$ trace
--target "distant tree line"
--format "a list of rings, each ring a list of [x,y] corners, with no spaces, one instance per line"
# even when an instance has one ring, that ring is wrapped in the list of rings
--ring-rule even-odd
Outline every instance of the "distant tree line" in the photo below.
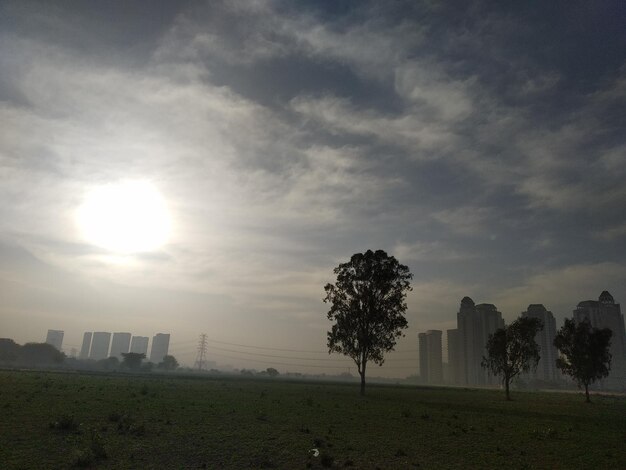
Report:
[[[578,323],[571,319],[566,319],[564,325],[558,332],[554,340],[554,345],[560,353],[560,357],[556,359],[556,365],[564,374],[569,376],[577,383],[578,387],[585,389],[586,402],[590,402],[589,385],[609,375],[612,357],[609,350],[612,331],[606,328],[602,329],[594,328],[587,319]],[[501,378],[506,391],[506,399],[510,401],[510,381],[520,374],[534,370],[540,360],[540,348],[535,339],[536,334],[544,327],[540,319],[520,317],[509,325],[499,329],[490,335],[486,346],[487,356],[483,357],[482,366]]]
[[[45,343],[28,343],[21,345],[15,343],[12,339],[4,338],[0,338],[0,362],[7,363],[14,363],[21,366],[31,366],[40,365],[49,366],[63,363],[66,357],[65,354],[59,351],[52,345]]]
[[[407,266],[401,264],[382,250],[369,251],[354,254],[348,262],[339,264],[334,270],[336,281],[325,285],[326,296],[323,301],[331,305],[326,317],[334,323],[327,335],[327,346],[330,353],[339,353],[350,357],[355,363],[361,379],[361,395],[365,394],[365,374],[369,362],[380,365],[384,364],[384,354],[394,349],[396,342],[408,325],[405,315],[407,307],[406,296],[411,289],[410,281],[413,277]],[[611,362],[610,346],[611,330],[593,328],[588,320],[576,323],[572,320],[567,320],[556,336],[554,344],[561,354],[555,365],[565,374],[570,376],[580,388],[585,387],[586,401],[590,401],[588,387],[594,382],[608,376]],[[482,366],[501,378],[506,394],[506,399],[510,401],[510,384],[513,379],[536,368],[540,358],[540,348],[535,340],[536,334],[544,328],[540,319],[522,317],[505,327],[497,330],[489,336],[486,346],[487,355],[483,357]]]
[[[165,371],[173,371],[179,368],[179,363],[173,355],[166,355],[161,362],[156,365],[150,362],[144,363],[145,354],[133,353],[123,353],[121,362],[116,356],[96,361],[92,360],[81,360],[74,358],[70,358],[50,344],[44,343],[27,343],[23,345],[17,344],[14,340],[6,338],[0,338],[0,364],[12,365],[22,367],[53,367],[57,366],[74,367],[78,369],[86,369],[112,371],[117,370],[142,371],[149,371],[154,368]]]

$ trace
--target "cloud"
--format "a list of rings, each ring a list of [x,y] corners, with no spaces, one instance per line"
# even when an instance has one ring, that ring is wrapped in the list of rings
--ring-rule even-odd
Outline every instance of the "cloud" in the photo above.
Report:
[[[602,240],[606,241],[610,241],[618,239],[626,236],[626,222],[624,223],[600,230],[596,230],[592,232],[593,237]]]
[[[234,338],[249,324],[268,329],[288,324],[303,343],[310,340],[298,327],[323,339],[321,289],[337,264],[359,250],[382,248],[411,264],[417,276],[409,302],[415,328],[444,328],[452,324],[461,297],[467,295],[495,302],[509,317],[537,300],[558,312],[567,311],[580,295],[574,286],[595,290],[622,278],[625,192],[624,140],[621,120],[626,79],[622,59],[603,46],[603,54],[591,54],[595,38],[586,31],[572,36],[569,26],[550,14],[532,15],[520,5],[512,12],[475,3],[453,8],[436,2],[360,3],[352,8],[329,11],[326,4],[293,5],[270,1],[224,1],[173,7],[149,18],[126,15],[108,29],[100,9],[66,11],[62,3],[36,13],[30,6],[3,8],[0,50],[0,237],[74,279],[88,279],[113,297],[126,288],[143,293],[110,305],[121,312],[127,300],[138,316],[149,315],[140,300],[160,290],[181,295],[181,325],[201,319],[203,302],[214,302]],[[91,248],[76,229],[75,211],[92,185],[127,178],[150,180],[162,192],[174,221],[171,241],[153,255],[122,257]],[[75,298],[67,282],[55,296],[59,312]],[[12,304],[12,311],[40,311],[22,297]],[[16,269],[3,272],[7,283],[28,282]],[[93,316],[99,307],[89,302],[85,307]],[[167,324],[165,311],[160,308],[158,321]],[[184,326],[185,334],[196,335],[196,329]]]
[[[413,243],[397,243],[392,252],[396,258],[402,261],[435,261],[439,262],[467,260],[475,256],[469,253],[458,251],[439,241],[427,242],[418,241]]]
[[[448,209],[434,213],[433,217],[438,221],[446,226],[451,230],[460,234],[472,236],[488,233],[490,228],[493,224],[492,217],[493,210],[487,207],[464,206],[452,209]],[[491,235],[494,235],[492,231]]]
[[[545,269],[530,275],[519,285],[493,292],[494,303],[505,313],[508,321],[514,320],[530,303],[542,303],[557,316],[560,320],[564,317],[570,317],[575,305],[582,300],[596,299],[603,290],[609,290],[615,293],[626,280],[626,267],[622,263],[608,262],[584,264],[575,264],[553,269]]]

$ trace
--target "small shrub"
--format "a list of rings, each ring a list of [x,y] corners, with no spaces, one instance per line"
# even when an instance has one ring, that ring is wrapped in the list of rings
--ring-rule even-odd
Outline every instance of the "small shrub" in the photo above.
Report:
[[[349,459],[348,459],[344,462],[343,466],[345,467],[349,467],[354,466],[354,464],[353,460]]]
[[[405,418],[410,418],[412,415],[411,411],[407,409],[406,409],[402,411],[401,415]]]
[[[119,422],[122,417],[122,415],[118,412],[110,412],[108,416],[108,420],[111,422]]]
[[[147,395],[149,391],[148,388],[147,384],[144,383],[141,388],[140,393],[145,396],[146,395]]]
[[[132,424],[129,430],[129,433],[135,436],[144,436],[146,432],[145,424],[141,423],[142,424]]]
[[[96,429],[92,429],[90,437],[91,441],[90,444],[90,449],[93,455],[97,459],[106,459],[107,455],[101,435],[97,433]]]
[[[331,455],[326,453],[322,453],[320,456],[320,461],[323,467],[328,467],[326,468],[332,467],[332,466],[334,462],[334,457]]]
[[[82,468],[91,466],[94,464],[95,458],[93,454],[90,449],[77,449],[72,453],[71,462],[72,466],[77,467],[82,467]]]
[[[396,457],[403,457],[407,455],[405,451],[402,449],[400,448],[396,451],[395,456]]]
[[[319,448],[324,447],[325,443],[324,439],[318,438],[313,439],[314,447]]]
[[[79,424],[72,415],[65,414],[60,416],[54,421],[50,424],[50,428],[62,431],[74,431],[78,430]]]
[[[426,413],[422,413],[421,416],[422,419],[424,420],[428,420],[430,419],[430,415]]]
[[[117,427],[118,433],[123,434],[128,434],[136,436],[141,436],[145,435],[146,429],[144,423],[136,423],[132,417],[128,415],[123,415],[117,423]]]
[[[558,432],[554,429],[552,428],[548,428],[545,433],[547,435],[545,436],[551,438],[555,438],[558,436]]]
[[[250,466],[254,468],[264,469],[269,468],[276,468],[277,466],[271,459],[265,456],[261,456],[263,457],[258,457],[252,460]]]

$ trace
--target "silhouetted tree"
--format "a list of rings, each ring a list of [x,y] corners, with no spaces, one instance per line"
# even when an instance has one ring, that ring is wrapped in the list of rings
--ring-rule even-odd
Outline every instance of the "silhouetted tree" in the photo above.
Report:
[[[0,362],[15,362],[18,358],[21,346],[13,341],[12,339],[6,338],[0,338]]]
[[[174,356],[170,355],[166,355],[165,357],[164,355],[162,362],[157,365],[158,368],[163,370],[170,371],[174,370],[178,368],[179,364]]]
[[[397,338],[402,336],[402,330],[408,326],[405,314],[407,307],[405,300],[407,292],[411,290],[410,283],[412,276],[408,267],[401,264],[393,257],[381,250],[368,252],[354,254],[349,262],[341,264],[332,271],[337,275],[336,283],[325,285],[326,296],[323,301],[332,304],[326,317],[335,323],[327,335],[327,345],[330,353],[337,352],[348,356],[354,360],[361,378],[360,394],[365,394],[365,378],[367,363],[371,361],[382,366],[384,362],[384,353],[393,349]]]
[[[266,369],[267,374],[271,377],[275,377],[279,375],[279,373],[277,369],[271,367]]]
[[[106,370],[113,370],[119,368],[120,362],[118,358],[114,356],[99,360],[96,363],[99,368]]]
[[[147,356],[143,353],[136,353],[130,352],[128,353],[122,353],[123,361],[123,365],[127,368],[132,370],[136,370],[140,368],[142,364],[142,362]]]
[[[590,403],[590,398],[588,388],[590,384],[609,375],[612,356],[609,351],[612,330],[606,328],[602,329],[593,328],[588,319],[577,323],[572,319],[566,319],[564,324],[555,337],[554,344],[559,351],[561,355],[556,362],[557,367],[565,374],[570,376],[576,381],[578,386],[585,388],[586,402]]]
[[[19,349],[18,361],[25,364],[32,365],[44,365],[59,364],[63,362],[65,358],[65,354],[64,354],[51,345],[46,343],[27,343]]]
[[[543,330],[543,323],[538,318],[521,317],[509,325],[499,329],[489,336],[486,347],[487,351],[487,357],[483,357],[482,366],[491,371],[495,376],[500,376],[505,387],[506,395],[506,400],[510,400],[510,381],[522,372],[528,372],[536,367],[540,359],[540,348],[534,339],[539,330]]]

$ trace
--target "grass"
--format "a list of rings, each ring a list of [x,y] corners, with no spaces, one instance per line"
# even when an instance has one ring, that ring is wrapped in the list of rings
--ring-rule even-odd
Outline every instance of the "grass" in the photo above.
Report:
[[[2,468],[200,468],[422,468],[510,468],[515,469],[626,468],[626,397],[594,396],[592,404],[585,404],[581,394],[514,392],[512,402],[506,402],[502,391],[380,386],[368,386],[366,398],[358,397],[358,385],[296,383],[273,380],[215,379],[155,376],[99,375],[36,372],[0,371],[0,462]]]

